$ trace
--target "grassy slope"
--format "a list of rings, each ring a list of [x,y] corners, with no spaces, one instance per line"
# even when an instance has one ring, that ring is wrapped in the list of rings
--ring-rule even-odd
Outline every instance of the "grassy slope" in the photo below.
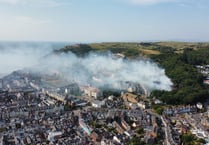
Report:
[[[129,57],[145,56],[156,55],[163,53],[166,49],[170,49],[171,48],[174,52],[175,53],[182,53],[185,48],[191,48],[195,50],[197,50],[201,48],[209,48],[209,43],[196,43],[176,42],[164,42],[144,43],[127,43],[114,42],[110,43],[100,43],[84,44],[69,46],[67,46],[55,52],[66,52],[71,51],[79,55],[84,54],[82,53],[87,53],[90,51],[106,51],[108,50],[113,52],[114,53],[121,53]]]

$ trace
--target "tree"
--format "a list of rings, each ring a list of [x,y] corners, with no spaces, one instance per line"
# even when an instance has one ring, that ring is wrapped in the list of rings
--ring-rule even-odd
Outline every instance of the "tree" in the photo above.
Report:
[[[199,72],[198,71],[193,64],[195,63],[193,62],[188,62],[191,61],[187,59],[192,59],[193,55],[195,55],[194,57],[198,57],[200,59],[199,57],[194,54],[197,53],[196,52],[201,54],[201,56],[209,55],[204,53],[209,52],[209,50],[200,50],[198,51],[191,51],[186,52],[186,51],[182,54],[164,54],[156,55],[152,56],[152,59],[159,62],[162,67],[165,68],[166,74],[171,79],[174,84],[173,86],[173,90],[169,92],[167,91],[162,91],[156,90],[151,93],[150,97],[155,97],[159,99],[168,104],[176,105],[181,104],[194,104],[197,102],[202,102],[207,99],[208,91],[208,87],[203,85],[203,75]],[[209,57],[205,58],[201,58],[204,59],[200,62],[208,62],[209,64]],[[189,54],[187,53],[192,53],[191,56],[186,56]],[[158,111],[161,112],[160,108]],[[192,58],[187,58],[190,57]]]
[[[200,144],[205,143],[205,140],[201,139],[199,139],[192,134],[190,133],[186,133],[188,134],[183,134],[182,137],[182,141],[183,145],[202,145]]]
[[[137,129],[136,132],[139,136],[140,135],[144,133],[144,129],[141,127]]]
[[[130,142],[130,145],[145,145],[145,142],[141,141],[141,138],[139,137],[133,137]]]

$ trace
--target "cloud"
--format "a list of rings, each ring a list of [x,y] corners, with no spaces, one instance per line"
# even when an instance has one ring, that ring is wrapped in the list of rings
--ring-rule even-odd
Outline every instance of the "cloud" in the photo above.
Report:
[[[164,3],[176,2],[176,0],[128,0],[129,2],[133,4],[144,5],[151,5],[155,4]]]
[[[40,25],[47,24],[53,22],[49,19],[42,19],[34,17],[29,16],[19,15],[14,16],[6,15],[4,16],[0,15],[0,19],[4,20],[2,21],[0,21],[1,27],[4,26],[15,26],[30,25],[28,26],[33,25]],[[13,25],[14,24],[16,25]]]
[[[189,7],[187,6],[202,7],[208,5],[209,5],[209,1],[207,0],[199,0],[197,3],[197,0],[125,0],[132,4],[139,5],[153,5],[165,3],[175,3],[180,5],[178,6]]]
[[[12,5],[14,5],[18,4],[19,0],[0,0],[0,3]]]
[[[47,20],[32,18],[34,17],[24,16],[17,16],[13,19],[18,23],[25,24],[32,24],[37,25],[49,23],[52,21],[45,19]]]
[[[61,2],[56,0],[0,0],[0,3],[14,6],[14,5],[18,6],[19,5],[23,6],[36,7],[49,7],[54,8],[52,7],[57,7],[65,5],[68,5],[68,3]]]
[[[178,1],[180,6],[183,7],[189,7],[204,8],[208,8],[209,2],[208,0],[198,0],[198,2],[195,0],[182,0],[180,1],[181,0]]]

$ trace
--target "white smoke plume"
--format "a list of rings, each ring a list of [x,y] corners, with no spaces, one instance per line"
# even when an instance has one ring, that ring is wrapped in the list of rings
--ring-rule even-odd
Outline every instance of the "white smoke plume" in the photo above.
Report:
[[[97,53],[91,53],[84,57],[78,57],[72,53],[53,54],[51,53],[53,49],[42,45],[40,45],[39,48],[30,47],[24,48],[25,47],[18,48],[8,49],[0,49],[0,73],[5,74],[17,70],[25,68],[29,68],[36,72],[47,74],[50,73],[57,73],[59,74],[68,80],[78,83],[81,85],[85,85],[89,84],[94,86],[101,87],[106,85],[114,87],[117,87],[117,84],[128,81],[138,83],[144,86],[149,90],[171,90],[172,83],[170,79],[165,75],[165,71],[156,64],[150,61],[146,60],[130,60],[119,58],[114,57],[114,55],[110,53],[101,54]],[[51,54],[49,55],[46,58],[46,54]]]
[[[28,42],[0,42],[0,77],[7,75],[12,72],[18,70],[26,68],[34,67],[32,66],[38,65],[39,62],[38,61],[46,55],[50,53],[52,50],[56,48],[56,46],[60,46],[61,47],[65,45],[63,44],[57,44],[57,45],[50,43],[46,43]]]

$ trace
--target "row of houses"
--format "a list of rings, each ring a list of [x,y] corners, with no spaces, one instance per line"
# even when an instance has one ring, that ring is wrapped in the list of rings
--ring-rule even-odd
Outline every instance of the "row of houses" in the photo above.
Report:
[[[197,107],[194,105],[187,105],[189,106],[184,106],[169,108],[165,109],[163,112],[164,115],[174,115],[178,114],[191,113],[197,112]]]

